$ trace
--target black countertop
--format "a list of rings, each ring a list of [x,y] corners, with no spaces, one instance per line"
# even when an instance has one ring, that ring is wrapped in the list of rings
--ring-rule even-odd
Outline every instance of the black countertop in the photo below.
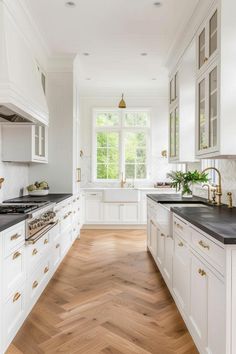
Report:
[[[2,231],[18,223],[27,219],[27,214],[8,215],[4,214],[0,214],[0,231]]]
[[[225,244],[236,244],[236,208],[229,209],[226,205],[219,206],[211,206],[207,204],[206,200],[202,198],[197,197],[189,198],[184,198],[180,195],[169,194],[153,195],[149,194],[148,197],[158,203],[177,203],[177,206],[175,207],[171,207],[171,211],[178,215],[187,221],[200,229],[210,235],[217,240]],[[178,203],[198,203],[200,202],[207,205],[207,207],[181,207]]]
[[[15,198],[4,201],[4,203],[13,202],[17,203],[32,202],[45,202],[49,201],[51,202],[58,203],[72,196],[72,194],[49,194],[46,196],[22,196],[24,197]],[[0,231],[2,231],[22,221],[27,219],[28,215],[26,214],[19,214],[15,215],[11,214],[5,215],[7,214],[0,214]]]
[[[35,202],[51,202],[58,203],[72,196],[72,194],[49,194],[45,196],[29,196],[29,195],[11,199],[5,200],[4,203],[10,203],[14,202],[16,203]]]

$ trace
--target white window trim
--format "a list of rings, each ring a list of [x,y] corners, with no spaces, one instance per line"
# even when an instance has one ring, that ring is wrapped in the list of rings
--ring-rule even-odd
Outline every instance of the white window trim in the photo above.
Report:
[[[151,134],[152,128],[151,109],[150,107],[144,108],[139,108],[135,107],[135,108],[124,109],[120,110],[115,108],[94,108],[92,116],[92,144],[91,149],[92,153],[92,157],[91,161],[92,165],[91,167],[92,171],[92,182],[99,183],[115,183],[120,181],[122,172],[123,172],[125,178],[125,166],[124,151],[124,147],[122,143],[124,140],[124,132],[132,131],[130,132],[139,131],[146,131],[147,137],[147,160],[146,164],[147,178],[145,179],[126,179],[127,182],[147,182],[150,180],[151,170]],[[96,162],[97,153],[96,134],[99,130],[102,131],[107,130],[105,131],[111,132],[115,131],[120,132],[119,147],[119,151],[121,155],[119,162],[119,167],[120,175],[118,179],[97,179],[97,172],[96,174],[97,166],[97,160]],[[150,121],[149,127],[139,128],[125,127],[123,124],[124,119],[123,118],[125,112],[141,112],[143,111],[149,113]],[[98,112],[118,112],[121,116],[121,121],[119,126],[115,127],[96,127],[96,117]]]

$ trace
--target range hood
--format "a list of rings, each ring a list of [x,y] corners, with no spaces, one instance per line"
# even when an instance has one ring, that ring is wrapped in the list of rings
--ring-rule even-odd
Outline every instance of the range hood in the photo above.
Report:
[[[0,124],[9,123],[37,124],[48,125],[49,119],[48,109],[45,95],[42,87],[40,74],[29,44],[21,31],[21,28],[17,26],[17,19],[12,15],[11,10],[8,6],[9,2],[6,0],[0,0]]]

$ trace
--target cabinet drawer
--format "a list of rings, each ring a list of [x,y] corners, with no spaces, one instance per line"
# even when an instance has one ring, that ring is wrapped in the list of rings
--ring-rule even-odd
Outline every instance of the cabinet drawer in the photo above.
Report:
[[[189,229],[186,223],[185,223],[181,220],[175,216],[174,215],[173,224],[173,229],[174,233],[175,233],[183,238],[185,241],[190,242],[191,242],[191,238],[187,236],[189,236]]]
[[[31,307],[40,295],[44,288],[51,272],[50,265],[50,261],[49,259],[45,259],[38,267],[33,273],[30,278],[28,284],[28,300],[30,301]]]
[[[20,248],[3,260],[3,270],[4,268],[3,277],[3,289],[4,297],[7,297],[12,293],[17,291],[17,287],[24,281],[26,277],[25,270],[25,246],[23,246]]]
[[[103,193],[101,192],[88,192],[85,194],[85,198],[88,199],[95,199],[102,200]]]
[[[223,248],[222,248],[218,245],[196,230],[191,228],[192,239],[192,243],[196,251],[202,255],[209,263],[213,265],[222,273],[224,273],[225,263],[225,252]]]
[[[16,292],[12,294],[4,304],[3,309],[3,328],[4,348],[6,349],[10,343],[13,339],[23,322],[25,317],[25,303],[26,305],[25,296],[25,289],[22,285]]]
[[[5,257],[12,253],[15,248],[20,244],[24,242],[25,238],[25,222],[20,222],[22,223],[17,224],[3,232],[2,235],[2,236],[4,240],[4,255]]]
[[[36,265],[40,260],[42,256],[43,255],[49,250],[50,246],[50,242],[49,233],[46,233],[44,236],[39,239],[36,243],[27,245],[26,247],[27,267],[29,270],[31,267],[35,267]]]

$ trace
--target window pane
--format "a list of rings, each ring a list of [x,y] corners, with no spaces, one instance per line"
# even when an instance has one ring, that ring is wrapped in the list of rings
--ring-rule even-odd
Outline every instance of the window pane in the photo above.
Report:
[[[114,127],[119,126],[120,122],[120,118],[119,114],[115,112],[110,112],[104,113],[100,112],[102,113],[97,113],[96,120],[96,126],[99,127]]]
[[[149,113],[147,112],[129,112],[125,114],[125,121],[124,123],[126,127],[148,127],[150,124],[150,120]]]
[[[119,175],[119,132],[98,132],[97,135],[97,179],[118,179]]]
[[[107,178],[110,179],[118,179],[119,175],[119,168],[117,164],[110,164],[108,165],[108,169]]]
[[[97,164],[97,178],[100,179],[107,179],[107,165],[103,164]]]
[[[97,133],[97,147],[107,147],[107,133]]]
[[[145,179],[147,176],[146,168],[147,154],[146,146],[147,142],[147,136],[145,132],[125,132],[125,164],[126,178],[131,179]]]
[[[144,165],[137,165],[136,172],[136,178],[141,179],[145,179],[146,177],[146,165],[142,164]]]
[[[107,161],[107,149],[105,148],[98,148],[97,153],[97,163],[106,163]]]
[[[125,171],[126,178],[130,179],[134,179],[135,177],[135,165],[133,164],[126,164]]]

